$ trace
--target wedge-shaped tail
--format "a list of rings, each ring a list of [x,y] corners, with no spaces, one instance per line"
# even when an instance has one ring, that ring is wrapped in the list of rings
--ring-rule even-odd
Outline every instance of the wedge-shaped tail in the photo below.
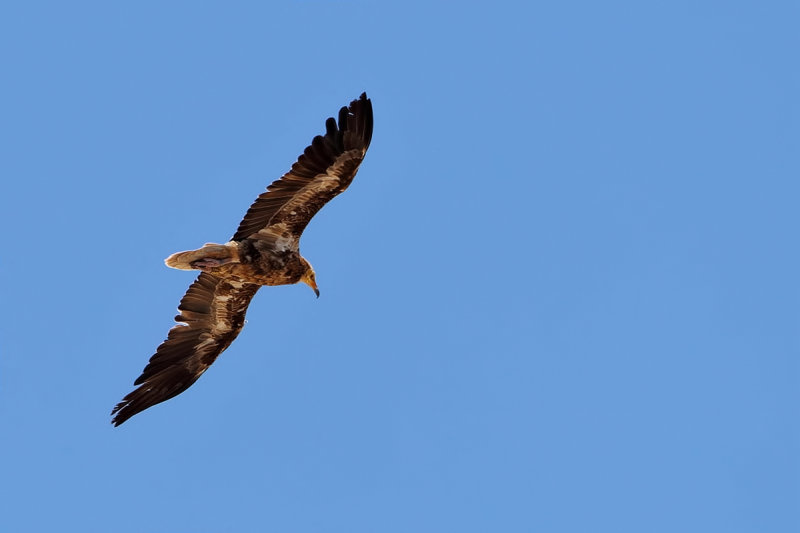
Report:
[[[224,245],[212,243],[207,243],[201,248],[196,250],[180,252],[171,255],[165,259],[166,265],[172,268],[184,270],[202,270],[206,268],[219,266],[226,263],[235,262],[239,262],[238,243],[234,242],[230,242]]]

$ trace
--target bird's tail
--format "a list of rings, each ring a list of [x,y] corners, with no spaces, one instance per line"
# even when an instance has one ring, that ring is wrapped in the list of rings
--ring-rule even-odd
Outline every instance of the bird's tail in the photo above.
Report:
[[[226,263],[235,262],[239,262],[238,243],[232,241],[225,244],[206,243],[201,249],[175,253],[166,258],[165,262],[168,267],[184,270],[206,270]]]

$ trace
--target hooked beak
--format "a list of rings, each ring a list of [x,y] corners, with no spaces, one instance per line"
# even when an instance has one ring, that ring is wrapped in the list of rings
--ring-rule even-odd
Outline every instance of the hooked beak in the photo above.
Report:
[[[310,287],[315,293],[317,297],[318,298],[319,298],[320,292],[317,286],[315,281],[306,279],[301,280]]]

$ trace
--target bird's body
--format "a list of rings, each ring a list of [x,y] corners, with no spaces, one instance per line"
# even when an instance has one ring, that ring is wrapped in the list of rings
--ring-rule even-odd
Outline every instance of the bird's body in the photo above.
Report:
[[[311,265],[295,249],[278,249],[271,243],[257,238],[253,239],[248,238],[241,241],[232,241],[224,245],[210,243],[197,250],[177,253],[164,260],[169,267],[185,270],[201,270],[220,278],[234,280],[244,283],[273,286],[277,285],[294,284],[300,282]]]
[[[224,244],[207,244],[199,249],[173,254],[164,261],[172,268],[202,271],[179,303],[177,322],[134,384],[139,387],[124,398],[112,411],[114,425],[118,425],[137,413],[177,395],[191,386],[233,341],[242,329],[248,304],[261,286],[306,283],[319,295],[313,268],[299,253],[299,239],[307,224],[323,205],[348,187],[356,173],[370,143],[373,123],[371,101],[364,95],[340,110],[338,123],[331,117],[326,122],[326,135],[315,137],[288,173],[274,182],[252,204],[231,241]]]

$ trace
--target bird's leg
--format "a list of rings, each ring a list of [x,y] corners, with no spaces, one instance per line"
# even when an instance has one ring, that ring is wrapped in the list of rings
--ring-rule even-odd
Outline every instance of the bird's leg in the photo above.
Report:
[[[172,255],[165,260],[166,265],[171,267],[186,270],[197,270],[208,271],[228,263],[235,262],[239,262],[238,243],[234,242],[230,242],[224,245],[210,243],[205,245],[200,249],[184,252],[180,252]]]
[[[217,259],[209,258],[205,258],[190,262],[190,266],[194,269],[205,270],[216,267],[220,266],[223,262]]]
[[[209,258],[204,258],[193,261],[190,264],[192,268],[204,271],[208,271],[212,269],[220,266],[227,263],[232,262],[232,259],[219,259],[213,258],[207,257]]]

